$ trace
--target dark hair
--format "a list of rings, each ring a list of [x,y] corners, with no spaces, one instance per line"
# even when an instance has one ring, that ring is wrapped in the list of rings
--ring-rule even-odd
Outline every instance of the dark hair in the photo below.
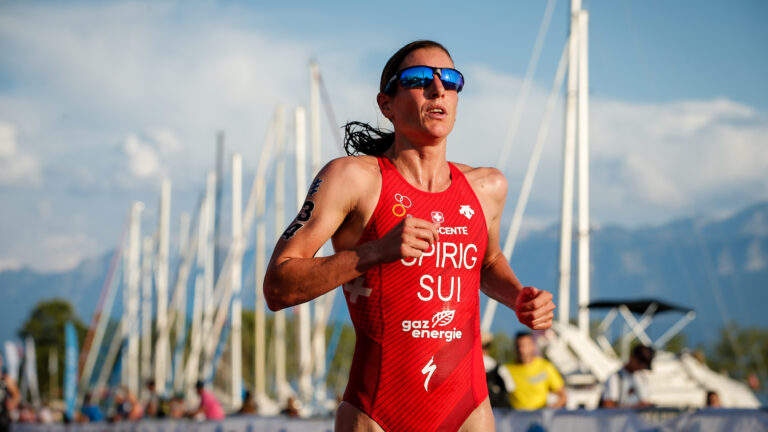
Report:
[[[651,369],[652,362],[655,355],[655,351],[652,347],[643,345],[638,345],[633,348],[632,352],[632,356],[636,358],[639,362],[643,364],[649,369]]]
[[[375,156],[384,153],[394,142],[394,132],[389,130],[376,128],[364,122],[350,121],[344,127],[345,131],[344,148],[348,155],[366,154]],[[450,58],[450,54],[444,46],[437,42],[429,40],[416,40],[402,47],[394,54],[390,58],[385,65],[381,74],[379,91],[383,94],[387,83],[399,70],[403,61],[413,51],[425,48],[437,48],[443,50]],[[387,94],[394,95],[397,91],[398,86],[393,86]]]
[[[527,331],[520,331],[516,333],[515,338],[515,342],[517,342],[521,339],[525,337],[533,337],[533,335],[531,332]]]

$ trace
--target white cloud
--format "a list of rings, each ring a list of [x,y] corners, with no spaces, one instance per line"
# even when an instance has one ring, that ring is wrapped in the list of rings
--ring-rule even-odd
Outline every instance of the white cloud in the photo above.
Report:
[[[159,156],[153,147],[149,144],[140,140],[136,135],[131,134],[126,138],[123,146],[123,150],[128,158],[128,168],[131,174],[137,178],[142,179],[154,176],[158,172],[159,164]]]
[[[172,130],[163,128],[148,130],[148,135],[156,142],[160,152],[165,155],[170,155],[182,150],[183,147],[179,139]]]
[[[0,186],[21,187],[34,187],[39,186],[42,182],[39,162],[32,156],[18,151],[16,139],[16,128],[9,124],[0,122]]]
[[[36,263],[35,267],[47,270],[59,271],[71,269],[80,263],[83,258],[92,256],[99,251],[96,241],[83,233],[70,233],[49,235],[43,238],[43,252]]]
[[[0,272],[18,270],[22,268],[21,262],[14,258],[0,258]]]
[[[104,194],[96,201],[56,206],[57,219],[64,220],[84,206],[94,226],[113,222],[103,217],[104,207],[127,208],[131,200],[157,201],[159,176],[170,176],[174,185],[174,205],[190,211],[195,202],[183,203],[176,199],[179,190],[196,197],[207,170],[213,168],[216,131],[225,131],[227,152],[241,151],[247,173],[254,165],[276,103],[286,104],[287,148],[293,135],[292,108],[308,101],[307,61],[312,53],[317,57],[338,121],[359,120],[376,123],[379,116],[375,101],[378,69],[386,58],[373,65],[370,55],[391,52],[390,39],[375,40],[365,48],[350,50],[348,44],[324,44],[322,35],[313,40],[285,39],[248,24],[234,7],[209,15],[203,6],[179,19],[179,5],[125,3],[22,7],[0,17],[0,39],[16,54],[11,70],[20,88],[14,95],[0,93],[0,115],[24,131],[24,142],[33,143],[39,159],[17,149],[15,129],[0,126],[0,185],[39,184],[42,180],[41,167],[45,167],[45,180],[57,186],[65,176],[78,194],[84,189]],[[592,216],[596,222],[635,225],[661,222],[694,212],[720,212],[768,198],[768,120],[763,112],[726,99],[638,103],[594,97],[591,102]],[[522,82],[521,78],[480,63],[460,66],[472,84],[461,94],[456,128],[448,143],[448,159],[479,165],[496,165]],[[559,219],[563,109],[557,106],[523,226],[533,230]],[[507,218],[511,213],[536,135],[551,80],[543,70],[541,82],[533,85],[510,157]],[[326,119],[322,119],[325,159],[339,155]],[[99,237],[97,243],[103,250],[111,245]],[[14,210],[19,221],[28,219],[20,210]],[[32,194],[27,199],[36,202],[41,198]]]

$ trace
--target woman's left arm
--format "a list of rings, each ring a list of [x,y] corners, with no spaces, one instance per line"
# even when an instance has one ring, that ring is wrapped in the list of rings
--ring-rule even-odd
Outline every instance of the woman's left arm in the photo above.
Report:
[[[532,329],[536,330],[549,328],[552,322],[555,306],[552,300],[552,296],[549,292],[532,287],[524,287],[519,281],[502,252],[500,245],[500,221],[505,202],[507,190],[507,183],[502,173],[494,168],[478,168],[468,175],[473,188],[483,208],[488,229],[488,242],[481,272],[481,289],[485,294],[515,311],[520,322]]]

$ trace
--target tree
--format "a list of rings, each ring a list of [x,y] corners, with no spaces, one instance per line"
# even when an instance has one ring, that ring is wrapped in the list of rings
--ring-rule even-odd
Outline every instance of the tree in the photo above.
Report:
[[[75,327],[80,345],[83,341],[87,332],[87,326],[80,320],[71,304],[65,299],[53,299],[39,302],[34,308],[18,332],[19,337],[25,339],[29,336],[35,341],[35,352],[37,363],[36,367],[40,386],[41,396],[50,394],[51,383],[48,371],[49,356],[52,347],[58,352],[59,380],[61,379],[64,368],[65,338],[65,326],[68,321],[72,322]],[[60,382],[57,388],[61,389]]]
[[[734,378],[745,381],[750,374],[756,374],[765,380],[768,367],[768,330],[755,327],[741,327],[733,322],[721,330],[720,340],[713,347],[708,358],[710,364],[714,370],[727,372]]]

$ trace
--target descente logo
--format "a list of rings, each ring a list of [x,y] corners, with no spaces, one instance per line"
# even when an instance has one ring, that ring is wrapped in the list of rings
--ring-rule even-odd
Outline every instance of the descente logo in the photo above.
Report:
[[[468,234],[468,230],[466,226],[458,227],[442,227],[442,226],[438,228],[438,233],[442,235],[466,235]]]

